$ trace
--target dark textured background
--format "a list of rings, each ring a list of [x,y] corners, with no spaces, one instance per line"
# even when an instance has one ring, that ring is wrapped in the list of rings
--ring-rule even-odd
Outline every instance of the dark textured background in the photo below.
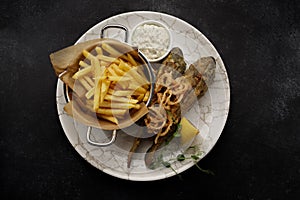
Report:
[[[300,197],[300,85],[300,36],[299,21],[300,3],[296,1],[225,1],[221,0],[205,1],[185,1],[165,0],[155,1],[93,0],[44,1],[32,0],[26,1],[2,0],[0,8],[0,75],[1,91],[0,107],[1,111],[0,164],[0,195],[12,199],[81,199],[94,196],[100,199],[142,199],[146,197],[153,199],[227,199],[295,199]],[[72,44],[89,28],[102,20],[117,14],[136,10],[147,10],[163,12],[181,18],[197,28],[210,39],[219,52],[227,68],[231,86],[231,101],[229,117],[222,135],[214,148],[199,164],[202,168],[209,169],[215,172],[215,177],[199,172],[195,166],[182,173],[182,181],[176,176],[164,180],[151,182],[135,182],[122,180],[108,175],[98,170],[82,159],[69,143],[58,120],[55,101],[56,78],[51,67],[48,56],[51,52]]]

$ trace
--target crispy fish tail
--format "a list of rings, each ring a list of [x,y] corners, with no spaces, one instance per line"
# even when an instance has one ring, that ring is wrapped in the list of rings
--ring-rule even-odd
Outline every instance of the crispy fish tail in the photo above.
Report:
[[[135,153],[140,144],[142,139],[137,137],[137,139],[136,137],[132,146],[128,155],[127,163],[127,167],[130,168],[131,163],[133,154]]]

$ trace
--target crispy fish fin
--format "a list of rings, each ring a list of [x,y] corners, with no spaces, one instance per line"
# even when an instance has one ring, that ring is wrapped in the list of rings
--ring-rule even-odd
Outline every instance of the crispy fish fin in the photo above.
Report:
[[[131,163],[133,154],[135,153],[138,147],[139,147],[142,140],[141,138],[136,137],[132,146],[129,152],[127,162],[127,167],[130,168]]]

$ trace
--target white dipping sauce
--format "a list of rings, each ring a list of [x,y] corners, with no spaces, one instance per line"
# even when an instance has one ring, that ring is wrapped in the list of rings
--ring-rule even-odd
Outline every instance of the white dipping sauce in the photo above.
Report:
[[[168,50],[170,43],[170,37],[168,32],[164,27],[154,24],[146,24],[148,23],[138,26],[134,31],[131,39],[132,45],[138,46],[139,50],[149,59],[155,59],[159,58],[165,54]]]

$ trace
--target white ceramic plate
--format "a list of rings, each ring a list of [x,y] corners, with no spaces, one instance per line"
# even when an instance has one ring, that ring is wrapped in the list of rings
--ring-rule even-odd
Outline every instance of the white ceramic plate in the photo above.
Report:
[[[108,24],[120,24],[124,25],[129,29],[129,33],[137,24],[147,20],[156,20],[161,22],[168,26],[173,38],[173,47],[180,47],[184,54],[184,58],[188,65],[192,63],[201,57],[208,56],[213,56],[216,60],[217,66],[215,78],[213,84],[209,86],[208,91],[191,110],[187,113],[186,117],[198,128],[200,132],[192,143],[193,148],[188,149],[183,153],[187,159],[183,161],[178,161],[172,158],[181,152],[172,152],[173,157],[163,159],[171,163],[172,169],[162,166],[153,170],[146,167],[144,163],[143,151],[147,150],[142,148],[134,157],[130,168],[127,167],[127,161],[128,151],[132,145],[133,137],[126,135],[118,135],[116,141],[113,145],[106,147],[96,147],[89,144],[86,139],[86,133],[87,127],[75,121],[64,112],[63,108],[66,103],[64,92],[64,84],[58,79],[57,86],[56,99],[59,118],[65,133],[69,141],[79,154],[91,164],[102,171],[106,173],[119,178],[131,180],[146,181],[162,179],[173,176],[186,170],[193,166],[195,161],[188,158],[196,153],[199,157],[199,160],[209,153],[219,138],[226,122],[229,110],[230,96],[230,91],[229,82],[226,70],[221,58],[217,51],[208,39],[202,33],[192,26],[184,21],[173,16],[156,12],[140,11],[121,14],[109,18],[97,24],[80,37],[77,43],[97,38],[99,38],[100,32],[103,27]],[[106,31],[110,38],[122,40],[124,36],[122,31],[112,29]],[[110,133],[104,133],[100,130],[95,130],[95,135],[105,136],[109,137]]]

